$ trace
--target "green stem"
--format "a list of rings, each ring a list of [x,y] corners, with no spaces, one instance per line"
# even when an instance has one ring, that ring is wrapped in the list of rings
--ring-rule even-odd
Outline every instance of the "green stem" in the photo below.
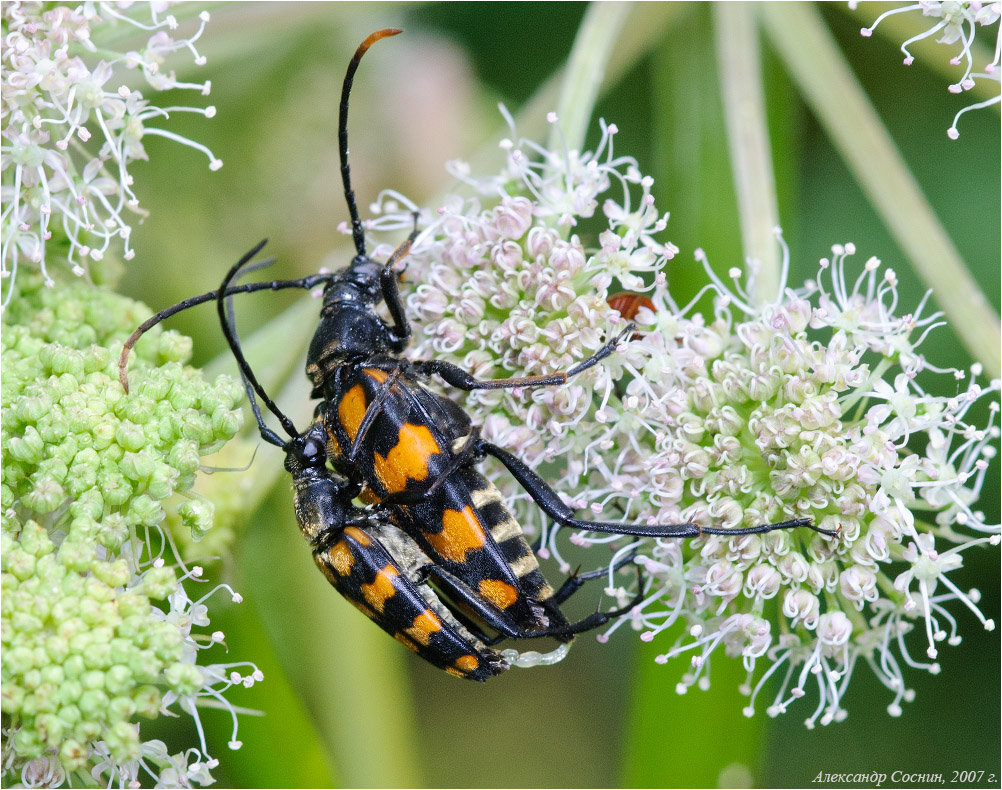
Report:
[[[580,26],[565,69],[565,77],[557,107],[558,126],[551,127],[548,144],[552,151],[564,145],[570,150],[582,151],[594,107],[612,51],[631,7],[629,2],[596,2],[590,4]]]
[[[661,41],[667,28],[690,10],[687,3],[658,3],[646,2],[632,6],[624,26],[630,34],[614,39],[615,47],[609,55],[597,91],[599,96],[613,86]],[[546,113],[556,107],[562,107],[561,98],[567,83],[565,76],[570,70],[569,63],[553,73],[535,92],[515,116],[516,126],[520,135],[537,140],[544,134]],[[498,161],[498,141],[511,135],[505,124],[470,159],[472,169],[476,172],[493,169]],[[561,125],[568,141],[573,140],[561,118]],[[589,105],[588,118],[593,109]]]
[[[923,281],[932,288],[953,329],[975,359],[994,377],[1002,374],[999,352],[1002,342],[999,317],[970,274],[862,88],[814,7],[801,3],[779,4],[765,3],[761,8],[762,18],[774,46],[820,122]]]
[[[745,260],[757,261],[760,267],[754,279],[754,295],[758,304],[767,304],[778,299],[781,279],[779,246],[774,235],[779,219],[775,180],[766,115],[761,56],[755,7],[749,4],[712,5],[717,59],[724,118],[726,123],[733,175],[737,196]]]

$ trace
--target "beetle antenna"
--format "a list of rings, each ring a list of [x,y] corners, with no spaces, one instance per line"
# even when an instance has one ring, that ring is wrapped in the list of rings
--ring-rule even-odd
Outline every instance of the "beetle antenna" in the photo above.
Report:
[[[285,443],[279,436],[266,425],[253,387],[241,367],[240,374],[253,413],[259,428],[259,433],[265,441],[284,449]],[[225,296],[226,308],[226,324],[240,348],[237,331],[232,296]],[[247,267],[250,269],[255,267]]]
[[[277,434],[265,425],[255,394],[255,391],[268,408],[278,419],[290,437],[294,438],[300,434],[291,421],[276,405],[261,386],[245,358],[237,334],[233,317],[227,313],[227,293],[230,283],[237,275],[263,247],[267,240],[263,240],[231,267],[216,294],[217,311],[220,318],[223,333],[237,362],[262,438],[278,447],[284,447],[285,443]]]
[[[388,28],[371,33],[357,49],[349,65],[344,79],[340,104],[338,137],[342,179],[345,197],[351,220],[353,242],[359,257],[365,257],[365,249],[364,232],[357,207],[355,196],[351,186],[348,158],[348,135],[347,131],[348,101],[355,73],[362,57],[372,45],[383,38],[398,35],[404,31],[398,29]]]
[[[153,315],[139,326],[125,342],[119,361],[119,379],[126,393],[130,393],[127,372],[127,363],[132,349],[145,333],[166,319],[188,308],[210,301],[215,301],[220,293],[217,289],[197,296],[186,299]],[[325,284],[333,278],[330,273],[312,275],[299,279],[252,283],[226,288],[224,296],[229,297],[238,294],[267,290],[275,291],[292,288],[298,288],[309,290],[321,284]],[[271,264],[275,259],[267,259],[254,265],[252,269],[260,268]]]
[[[286,443],[265,424],[257,398],[253,387],[241,367],[240,373],[250,404],[253,413],[259,427],[259,432],[264,440],[276,446],[284,448]],[[235,338],[239,344],[234,318],[232,297],[226,297],[227,321]]]

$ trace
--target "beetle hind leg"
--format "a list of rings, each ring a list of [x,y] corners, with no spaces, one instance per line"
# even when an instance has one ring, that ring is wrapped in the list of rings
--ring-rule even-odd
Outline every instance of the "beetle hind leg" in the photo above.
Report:
[[[605,567],[582,574],[575,572],[571,573],[561,586],[554,594],[551,600],[558,605],[563,603],[582,587],[588,581],[606,576],[612,571],[618,570],[631,563],[639,551],[633,549],[623,558]]]
[[[572,638],[576,635],[602,626],[611,621],[628,614],[642,601],[645,594],[642,569],[637,565],[637,592],[628,604],[620,608],[604,612],[598,610],[576,622],[564,626],[526,633],[523,638],[552,637],[563,640]],[[579,577],[582,581],[565,594],[565,599],[580,587],[582,582],[608,571],[608,567]],[[557,595],[568,585],[566,581]]]

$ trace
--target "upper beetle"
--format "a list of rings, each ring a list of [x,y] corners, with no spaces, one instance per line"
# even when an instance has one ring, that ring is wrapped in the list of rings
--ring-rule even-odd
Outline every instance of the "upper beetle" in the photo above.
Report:
[[[560,524],[582,529],[649,537],[694,537],[704,533],[738,535],[811,525],[809,518],[734,530],[683,524],[629,524],[579,520],[547,484],[514,455],[482,439],[468,416],[455,402],[428,389],[425,382],[433,375],[462,390],[559,386],[612,353],[618,342],[634,328],[630,325],[589,357],[564,372],[507,379],[479,380],[445,360],[408,360],[402,356],[412,334],[398,290],[397,268],[417,237],[417,228],[382,265],[366,254],[364,232],[351,186],[347,144],[348,97],[358,63],[372,43],[401,31],[385,30],[371,34],[355,52],[344,82],[340,107],[339,144],[342,177],[356,254],[350,265],[334,273],[325,286],[320,321],[310,347],[306,368],[316,397],[323,399],[316,412],[328,435],[327,452],[336,471],[364,487],[368,502],[379,502],[435,563],[430,572],[440,590],[463,603],[470,616],[501,638],[524,638],[549,635],[564,639],[607,618],[596,616],[571,626],[558,607],[561,599],[546,582],[518,524],[493,485],[475,470],[475,463],[488,454],[501,461],[545,513]],[[384,302],[390,319],[384,322],[375,308]]]
[[[692,538],[705,533],[736,536],[805,526],[831,536],[804,518],[733,530],[692,524],[632,524],[581,520],[531,468],[506,450],[482,439],[467,413],[453,401],[426,388],[430,375],[462,390],[558,386],[607,357],[633,328],[631,324],[590,356],[566,371],[507,379],[478,380],[460,368],[444,360],[408,360],[402,356],[412,335],[399,294],[397,269],[417,237],[417,228],[383,264],[366,255],[364,232],[351,186],[347,144],[348,98],[357,65],[372,43],[401,31],[391,29],[374,32],[357,49],[344,80],[339,115],[339,148],[342,176],[356,254],[350,264],[337,272],[293,280],[230,286],[230,280],[264,243],[237,264],[219,290],[187,300],[157,315],[136,332],[192,304],[256,290],[324,285],[320,322],[309,348],[306,370],[320,403],[308,435],[323,438],[325,462],[374,508],[366,518],[381,512],[409,539],[407,552],[428,559],[420,564],[420,581],[432,583],[442,604],[478,643],[486,648],[506,638],[521,639],[550,636],[564,642],[627,611],[597,612],[572,624],[559,607],[587,579],[606,573],[606,569],[568,579],[556,592],[545,579],[519,525],[495,487],[474,466],[488,454],[501,462],[543,511],[558,524],[579,529],[655,538]],[[365,512],[352,511],[342,492],[341,510],[361,517]],[[381,301],[389,314],[388,323],[376,311]],[[230,343],[239,359],[243,359],[234,337]],[[255,389],[270,404],[262,389]]]

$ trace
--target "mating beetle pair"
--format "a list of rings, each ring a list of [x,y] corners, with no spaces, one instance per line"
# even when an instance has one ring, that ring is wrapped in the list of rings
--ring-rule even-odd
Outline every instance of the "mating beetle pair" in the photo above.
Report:
[[[402,357],[412,335],[398,291],[396,266],[408,253],[416,231],[382,265],[366,256],[364,233],[351,187],[347,153],[348,96],[359,61],[372,43],[401,31],[383,29],[369,36],[356,51],[344,79],[339,120],[341,171],[357,256],[338,272],[292,280],[230,285],[263,246],[263,241],[232,268],[218,290],[187,300],[157,315],[141,327],[123,350],[122,371],[129,349],[142,331],[178,310],[215,299],[224,332],[239,365],[262,437],[286,451],[286,467],[293,475],[297,522],[313,547],[316,563],[335,587],[374,622],[432,664],[459,676],[482,681],[509,668],[509,661],[491,647],[504,639],[551,637],[563,643],[628,611],[598,612],[571,624],[559,606],[588,579],[604,574],[607,569],[569,578],[556,592],[546,581],[519,525],[492,484],[474,466],[488,454],[502,463],[550,519],[577,529],[659,538],[689,538],[705,533],[732,536],[805,526],[830,535],[805,519],[732,530],[685,524],[642,525],[579,520],[539,476],[511,453],[482,439],[468,416],[457,404],[425,387],[430,375],[462,390],[559,386],[609,355],[632,326],[566,372],[499,380],[480,380],[442,360],[409,361]],[[225,301],[232,295],[266,289],[309,288],[325,285],[320,321],[309,351],[306,368],[319,402],[314,423],[301,433],[262,390],[243,354]],[[287,441],[265,425],[256,396],[275,414],[290,437]],[[375,312],[380,301],[387,305],[389,324]],[[360,493],[368,506],[353,504]]]

